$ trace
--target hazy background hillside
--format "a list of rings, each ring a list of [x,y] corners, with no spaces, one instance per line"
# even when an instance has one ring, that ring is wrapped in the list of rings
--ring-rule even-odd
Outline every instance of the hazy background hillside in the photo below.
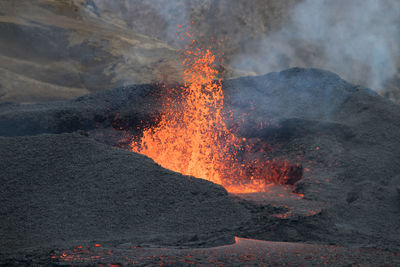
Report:
[[[299,0],[219,0],[147,0],[1,0],[0,8],[0,101],[32,102],[71,98],[93,91],[106,89],[134,83],[164,82],[173,83],[181,80],[179,49],[184,45],[176,36],[177,25],[190,25],[193,34],[206,45],[213,45],[212,40],[222,40],[220,51],[225,53],[225,63],[220,68],[225,78],[247,75],[259,75],[296,66],[324,68],[337,73],[351,82],[370,87],[381,94],[396,100],[400,99],[400,2],[396,0],[339,1]]]
[[[129,83],[148,83],[170,78],[174,81],[177,72],[172,69],[178,65],[175,49],[165,43],[139,33],[131,29],[121,20],[114,19],[106,13],[101,16],[85,1],[75,1],[45,0],[41,1],[21,0],[0,1],[0,67],[1,101],[18,101],[27,102],[71,98],[93,91],[107,89]]]

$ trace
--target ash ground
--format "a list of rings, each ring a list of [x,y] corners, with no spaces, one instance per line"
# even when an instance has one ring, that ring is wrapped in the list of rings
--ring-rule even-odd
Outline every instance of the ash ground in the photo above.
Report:
[[[152,124],[160,112],[161,95],[169,88],[158,85],[140,85],[93,93],[73,100],[29,105],[5,103],[0,105],[1,197],[1,262],[5,264],[49,263],[51,251],[62,251],[80,245],[91,245],[98,243],[115,248],[124,243],[143,246],[207,247],[232,244],[235,236],[262,240],[335,245],[356,248],[374,248],[392,253],[388,263],[397,262],[400,245],[400,199],[398,189],[400,185],[400,106],[381,97],[368,89],[350,84],[331,72],[315,69],[301,69],[297,68],[262,76],[223,81],[227,108],[231,109],[236,119],[244,122],[238,131],[261,150],[253,152],[257,155],[301,163],[306,171],[304,178],[292,188],[278,188],[264,194],[230,195],[221,187],[204,180],[185,176],[163,169],[146,157],[123,150],[130,139],[139,135],[142,128]],[[299,198],[293,191],[304,194],[304,198]],[[230,125],[237,125],[233,119]]]

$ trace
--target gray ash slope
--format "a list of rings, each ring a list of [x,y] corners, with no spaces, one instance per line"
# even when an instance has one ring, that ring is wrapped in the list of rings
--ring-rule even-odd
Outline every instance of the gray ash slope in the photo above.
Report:
[[[0,243],[1,252],[7,254],[32,249],[43,249],[46,253],[55,248],[65,248],[95,242],[103,244],[119,243],[170,245],[195,245],[199,246],[224,244],[233,242],[233,231],[248,215],[248,211],[233,201],[222,187],[205,180],[184,176],[162,168],[147,157],[105,145],[78,134],[69,134],[49,135],[45,134],[32,137],[4,138],[0,136],[0,148],[2,159],[0,163],[1,175],[1,198]]]
[[[305,201],[323,203],[319,211],[311,215],[281,219],[271,216],[271,209],[244,204],[252,213],[252,218],[237,230],[236,235],[268,240],[321,242],[347,245],[351,244],[399,249],[400,223],[400,201],[396,187],[400,186],[400,106],[385,99],[368,89],[350,84],[331,72],[315,69],[303,69],[296,68],[257,77],[247,77],[223,82],[227,105],[237,118],[246,113],[245,122],[239,130],[242,135],[253,141],[269,147],[268,156],[300,163],[309,170],[301,181],[296,184],[296,190],[305,194]],[[153,85],[140,85],[99,92],[68,101],[30,105],[0,104],[0,135],[11,136],[69,132],[80,130],[103,133],[110,130],[115,135],[126,132],[119,128],[131,131],[133,135],[140,134],[136,129],[142,120],[149,124],[159,111],[160,96],[165,87]],[[106,139],[101,140],[114,145],[119,145],[118,141]],[[269,205],[268,199],[264,199],[260,205]],[[22,137],[2,140],[18,140]]]

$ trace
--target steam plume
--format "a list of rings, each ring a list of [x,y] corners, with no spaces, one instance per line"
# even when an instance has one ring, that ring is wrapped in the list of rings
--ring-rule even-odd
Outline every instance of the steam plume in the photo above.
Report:
[[[242,53],[233,58],[231,63],[234,67],[260,74],[296,66],[303,67],[317,67],[326,69],[337,73],[349,81],[367,86],[378,91],[383,87],[386,81],[398,73],[400,48],[399,44],[400,38],[400,2],[388,0],[383,1],[367,0],[340,0],[336,1],[324,0],[306,0],[296,5],[289,13],[290,18],[288,22],[281,26],[279,30],[268,33],[256,43],[248,44]]]

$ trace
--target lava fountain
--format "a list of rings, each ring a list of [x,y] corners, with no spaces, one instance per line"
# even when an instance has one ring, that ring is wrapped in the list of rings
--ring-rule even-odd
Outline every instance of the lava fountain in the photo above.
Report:
[[[240,137],[227,127],[225,120],[230,114],[224,111],[224,97],[221,81],[217,79],[218,73],[216,66],[216,56],[208,49],[202,49],[195,40],[191,39],[189,46],[184,52],[184,59],[182,63],[184,68],[184,86],[174,89],[174,94],[166,99],[163,109],[164,111],[157,125],[144,130],[140,141],[131,141],[131,150],[148,156],[163,167],[183,174],[206,179],[223,186],[230,192],[237,193],[265,191],[266,187],[272,182],[280,183],[288,173],[289,169],[286,163],[277,165],[267,161],[239,159],[239,154],[249,148],[245,138]]]

